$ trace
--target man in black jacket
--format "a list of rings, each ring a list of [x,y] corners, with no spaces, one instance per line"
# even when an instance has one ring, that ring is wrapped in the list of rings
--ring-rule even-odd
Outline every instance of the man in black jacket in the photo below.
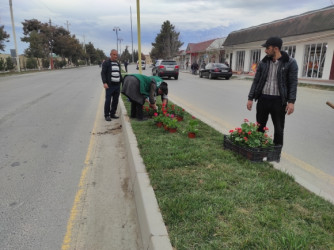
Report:
[[[275,145],[283,145],[283,140],[285,120],[285,114],[291,115],[294,111],[294,105],[296,98],[298,78],[298,67],[296,61],[285,52],[281,50],[283,41],[278,37],[271,37],[262,46],[266,48],[265,51],[267,55],[260,62],[258,67],[248,96],[247,109],[251,111],[254,98],[257,102],[256,111],[256,121],[260,124],[259,131],[264,131],[270,113],[274,128],[274,141]]]
[[[106,91],[105,99],[104,114],[106,121],[111,121],[111,118],[118,119],[116,118],[120,118],[115,115],[117,109],[120,92],[120,86],[122,81],[121,68],[120,64],[117,60],[118,55],[117,50],[113,49],[110,54],[110,59],[103,62],[102,67],[101,75],[103,86]],[[110,101],[112,97],[112,102]]]

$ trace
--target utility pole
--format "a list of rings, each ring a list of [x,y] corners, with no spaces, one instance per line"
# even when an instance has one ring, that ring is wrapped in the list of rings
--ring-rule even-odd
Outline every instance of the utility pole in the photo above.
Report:
[[[117,52],[119,55],[118,46],[118,39],[119,41],[118,36],[118,31],[120,31],[122,30],[118,27],[114,27],[113,30],[114,31],[116,32],[116,36],[117,40],[116,38],[117,46]]]
[[[67,31],[69,32],[69,26],[71,25],[67,19],[66,23],[65,23],[67,27]]]
[[[12,26],[14,42],[15,46],[16,55],[17,71],[20,72],[20,64],[18,51],[17,46],[16,37],[14,21],[12,6],[12,0],[9,0],[10,9],[11,17]]]
[[[53,60],[53,49],[52,44],[53,40],[53,36],[52,25],[50,17],[49,20],[49,25],[52,32],[52,37],[50,42],[49,40],[50,46],[50,65],[51,71],[54,67]]]
[[[86,65],[87,67],[87,63],[86,52],[86,48],[85,39],[85,35],[83,35],[84,42],[84,46],[85,56]]]
[[[133,38],[132,23],[132,14],[131,5],[130,8],[130,15],[131,29],[131,34],[132,48],[132,63],[134,63],[134,59],[133,44]]]
[[[124,40],[121,38],[117,39],[119,40],[120,46],[120,53],[119,57],[121,57],[122,51],[121,46],[121,42]]]
[[[140,20],[140,0],[137,0],[137,22],[138,38],[138,51],[139,73],[142,74],[142,70],[141,57],[141,37]]]

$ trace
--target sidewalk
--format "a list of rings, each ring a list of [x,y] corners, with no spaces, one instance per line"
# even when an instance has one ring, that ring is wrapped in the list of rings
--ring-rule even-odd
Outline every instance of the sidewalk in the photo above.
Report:
[[[326,86],[334,86],[334,80],[328,80],[309,78],[298,78],[298,82],[301,83],[308,84],[312,84]],[[244,74],[235,74],[235,73],[231,76],[240,80],[252,80],[254,77],[254,75]],[[184,69],[180,71],[183,73],[187,73],[191,74],[192,73],[188,70],[184,70]],[[198,76],[198,73],[197,74]]]

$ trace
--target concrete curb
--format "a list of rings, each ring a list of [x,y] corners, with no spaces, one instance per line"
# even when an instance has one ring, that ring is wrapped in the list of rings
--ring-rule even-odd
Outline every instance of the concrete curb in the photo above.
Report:
[[[150,183],[149,177],[137,146],[137,141],[132,129],[129,116],[128,115],[121,97],[119,102],[120,114],[125,145],[127,153],[132,189],[134,192],[137,213],[144,249],[151,250],[171,250],[173,249],[161,214],[153,189]]]

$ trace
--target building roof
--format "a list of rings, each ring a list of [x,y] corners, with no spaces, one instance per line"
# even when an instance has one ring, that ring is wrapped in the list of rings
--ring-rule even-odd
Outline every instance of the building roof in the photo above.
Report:
[[[286,37],[306,34],[325,31],[330,30],[334,30],[334,5],[318,10],[307,12],[300,15],[290,17],[282,19],[241,30],[235,31],[229,34],[224,43],[224,46],[228,46],[247,43],[266,40],[269,37],[274,36],[278,36],[282,38]]]
[[[214,41],[208,46],[206,50],[208,51],[213,50],[217,50],[221,49],[225,41],[226,37],[222,38],[219,38]]]
[[[217,39],[213,39],[211,40],[210,40],[198,43],[189,43],[186,49],[186,53],[195,53],[207,51],[205,50]]]

